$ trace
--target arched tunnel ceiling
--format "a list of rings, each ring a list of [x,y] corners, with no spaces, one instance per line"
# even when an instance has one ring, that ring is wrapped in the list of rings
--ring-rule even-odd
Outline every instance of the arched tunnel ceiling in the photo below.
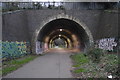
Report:
[[[50,39],[51,39],[55,36],[61,34],[68,37],[66,38],[69,38],[69,41],[72,43],[69,45],[73,45],[74,47],[76,46],[80,46],[82,48],[86,46],[86,44],[87,46],[89,42],[89,38],[86,32],[81,25],[72,20],[67,19],[63,18],[59,18],[61,19],[56,19],[51,21],[46,24],[47,25],[42,26],[42,29],[40,31],[38,35],[37,40],[41,42],[45,42],[46,44],[46,41],[49,45]],[[59,30],[62,29],[70,32],[72,34],[70,34],[67,32],[61,31],[63,32],[59,32],[56,30]],[[56,32],[53,34],[51,33]],[[53,35],[50,35],[51,34]]]
[[[67,37],[68,38],[72,41],[74,41],[72,39],[72,35],[71,37],[72,33],[65,29],[58,29],[56,30],[52,32],[50,32],[52,33],[47,36],[50,36],[50,40],[56,37],[56,38],[61,36],[62,37],[63,36]],[[60,30],[61,30],[61,31],[60,32]],[[59,35],[60,35],[60,36],[59,36]]]
[[[59,40],[60,39],[64,41],[68,44],[70,45],[71,39],[66,36],[62,35],[61,36],[57,35],[53,37],[52,37],[48,43],[51,44],[51,42],[56,41],[54,40]]]
[[[52,32],[57,30],[60,29],[65,29],[76,35],[77,35],[77,36],[80,40],[85,42],[86,40],[87,42],[88,38],[86,34],[84,29],[77,23],[71,20],[62,18],[60,19],[56,19],[52,21],[47,23],[41,30],[39,34],[38,39],[39,41],[44,42],[45,37],[52,33]],[[65,34],[69,37],[71,36],[66,34],[67,33],[62,33],[60,34]],[[56,36],[54,35],[50,37]],[[57,32],[56,35],[58,34]]]

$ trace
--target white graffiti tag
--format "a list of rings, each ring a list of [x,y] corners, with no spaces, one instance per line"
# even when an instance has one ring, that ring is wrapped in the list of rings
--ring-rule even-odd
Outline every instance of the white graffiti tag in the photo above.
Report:
[[[36,43],[36,53],[39,54],[40,52],[40,42],[38,40]]]
[[[117,44],[115,41],[115,38],[105,38],[100,40],[99,39],[98,47],[101,49],[112,51],[113,51],[113,47],[118,45]]]

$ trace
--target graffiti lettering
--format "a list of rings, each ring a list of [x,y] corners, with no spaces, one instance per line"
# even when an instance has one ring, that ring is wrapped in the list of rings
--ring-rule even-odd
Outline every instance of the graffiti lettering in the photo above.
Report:
[[[115,41],[115,38],[105,38],[98,41],[98,47],[101,49],[112,51],[113,51],[113,47],[118,45],[117,44]]]

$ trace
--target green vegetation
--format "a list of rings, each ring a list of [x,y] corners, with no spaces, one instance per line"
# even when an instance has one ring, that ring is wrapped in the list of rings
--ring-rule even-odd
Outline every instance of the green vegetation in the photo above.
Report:
[[[86,72],[87,72],[86,69],[82,68],[78,69],[77,69],[73,72],[75,73]]]
[[[108,54],[102,50],[100,49],[92,49],[88,51],[87,54],[83,53],[75,54],[71,56],[71,57],[73,61],[73,67],[74,67],[72,71],[72,73],[74,77],[85,78],[106,78],[110,75],[114,76],[112,77],[114,78],[118,78],[120,75],[119,69],[118,65],[120,62],[118,59],[118,55],[116,54]]]
[[[31,55],[30,55],[17,59],[8,61],[4,61],[2,64],[3,68],[2,66],[2,75],[5,75],[17,69],[22,66],[22,65],[27,63],[31,61],[37,57],[38,56]]]
[[[81,53],[82,54],[77,54],[73,56],[70,57],[75,61],[76,65],[73,66],[78,66],[79,67],[81,65],[89,62],[88,58],[86,57]]]
[[[90,49],[87,53],[88,57],[95,63],[99,63],[105,52],[101,49],[97,48],[94,48]]]

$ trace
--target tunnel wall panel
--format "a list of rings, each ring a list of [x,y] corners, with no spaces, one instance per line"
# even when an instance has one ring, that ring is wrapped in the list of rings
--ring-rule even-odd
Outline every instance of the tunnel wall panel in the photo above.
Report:
[[[30,31],[29,32],[30,36],[34,36],[33,35],[33,34],[36,30],[36,29],[40,28],[41,23],[42,23],[50,17],[51,17],[62,12],[63,11],[55,10],[50,11],[52,10],[32,10],[34,11],[29,10],[27,11],[26,11],[28,23],[28,26]],[[32,38],[33,37],[31,37],[31,38]]]
[[[101,16],[100,14],[101,17],[99,21],[99,27],[98,25],[96,32],[97,30],[97,34],[95,35],[96,37],[96,39],[107,38],[114,37],[112,38],[118,37],[118,13],[114,12],[109,12],[105,11],[103,12],[102,12]]]
[[[72,11],[70,10],[66,11],[52,10],[40,10],[32,11],[28,10],[30,11],[26,11],[28,20],[28,23],[30,31],[30,35],[32,36],[34,34],[32,33],[36,31],[35,30],[39,28],[41,24],[41,23],[45,21],[51,17],[56,16],[54,15],[58,15],[64,12],[66,14],[64,15],[69,15],[74,17],[78,19],[83,22],[83,23],[87,25],[88,29],[89,28],[93,35],[94,38],[95,36],[97,27],[95,26],[98,26],[99,22],[99,17],[101,16],[99,16],[101,13],[101,11],[95,10],[86,10]]]
[[[6,13],[2,15],[2,21],[3,19],[2,23],[3,21],[2,25],[3,29],[2,27],[2,35],[3,41],[7,41],[5,40],[10,41],[30,41],[29,38],[29,33],[28,35],[29,30],[28,29],[28,24],[27,26],[28,22],[29,21],[27,21],[25,12],[21,11],[17,11],[19,12],[7,13]]]
[[[31,41],[33,35],[36,30],[36,29],[40,28],[40,25],[49,18],[55,15],[56,15],[60,14],[64,12],[67,16],[68,15],[72,16],[78,19],[84,23],[90,30],[93,36],[94,40],[95,40],[106,37],[115,37],[117,35],[118,29],[117,31],[118,26],[117,17],[117,13],[111,13],[105,12],[101,10],[80,10],[76,11],[66,10],[68,11],[60,10],[25,10],[27,11],[22,11],[16,12],[9,14],[3,14],[3,40],[18,41],[25,41],[23,40]]]

